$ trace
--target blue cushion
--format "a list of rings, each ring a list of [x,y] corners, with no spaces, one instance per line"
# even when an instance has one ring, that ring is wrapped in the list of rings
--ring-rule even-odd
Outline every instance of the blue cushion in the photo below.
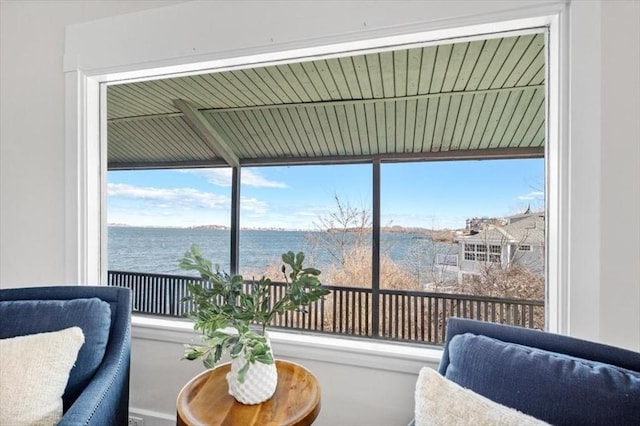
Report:
[[[103,359],[110,332],[111,318],[111,309],[108,303],[96,298],[85,298],[87,299],[56,300],[4,301],[0,303],[0,338],[5,338],[60,330],[74,326],[81,327],[85,337],[85,342],[79,352],[76,364],[71,371],[64,398],[73,401],[87,385],[97,370]]]
[[[444,372],[447,378],[490,399],[555,425],[640,425],[640,373],[610,365],[529,347],[469,333],[454,335],[449,344],[449,364]]]

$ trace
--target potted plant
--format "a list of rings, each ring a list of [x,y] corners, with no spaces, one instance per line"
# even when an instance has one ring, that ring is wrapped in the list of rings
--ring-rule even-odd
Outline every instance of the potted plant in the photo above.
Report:
[[[180,269],[197,271],[206,284],[190,283],[187,287],[191,295],[184,299],[192,302],[193,309],[188,316],[195,320],[194,329],[203,333],[203,345],[187,345],[184,357],[189,360],[202,359],[206,368],[213,368],[227,351],[232,361],[231,370],[227,377],[229,393],[242,403],[255,404],[265,401],[274,394],[277,383],[277,373],[271,348],[266,329],[275,317],[288,311],[297,311],[329,294],[328,290],[323,288],[318,278],[320,270],[303,267],[305,255],[301,252],[295,254],[290,251],[282,255],[282,271],[287,285],[283,295],[277,300],[272,300],[271,280],[264,277],[248,284],[248,292],[244,288],[245,284],[242,275],[231,276],[221,271],[218,265],[213,266],[211,262],[203,257],[198,245],[193,245],[180,261]]]

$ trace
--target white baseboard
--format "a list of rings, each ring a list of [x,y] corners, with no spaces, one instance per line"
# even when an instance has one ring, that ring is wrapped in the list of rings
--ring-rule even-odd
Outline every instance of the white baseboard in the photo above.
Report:
[[[175,413],[170,414],[154,411],[142,409],[134,407],[130,407],[129,411],[129,415],[143,419],[143,426],[176,426],[176,417]]]

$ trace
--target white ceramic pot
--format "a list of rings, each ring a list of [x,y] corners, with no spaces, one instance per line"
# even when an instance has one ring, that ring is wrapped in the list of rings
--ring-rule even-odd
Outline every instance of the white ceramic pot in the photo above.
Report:
[[[239,370],[245,365],[246,360],[243,354],[233,359],[231,363],[231,369],[227,376],[228,388],[229,394],[233,396],[238,402],[249,405],[258,404],[263,402],[271,398],[275,392],[277,385],[277,371],[275,361],[271,364],[265,364],[260,362],[256,362],[251,365],[246,373],[244,382],[240,383],[237,378]]]

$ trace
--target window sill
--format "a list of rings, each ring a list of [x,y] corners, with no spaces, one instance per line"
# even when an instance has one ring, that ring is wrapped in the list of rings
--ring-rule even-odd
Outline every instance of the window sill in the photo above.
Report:
[[[352,339],[344,337],[322,336],[275,330],[270,330],[269,335],[276,355],[283,358],[292,358],[383,370],[412,374],[416,374],[425,365],[435,366],[439,364],[442,354],[441,348],[371,340]],[[194,342],[199,336],[193,331],[192,321],[180,319],[171,319],[133,315],[132,320],[132,335],[134,339],[151,340],[182,344]]]

